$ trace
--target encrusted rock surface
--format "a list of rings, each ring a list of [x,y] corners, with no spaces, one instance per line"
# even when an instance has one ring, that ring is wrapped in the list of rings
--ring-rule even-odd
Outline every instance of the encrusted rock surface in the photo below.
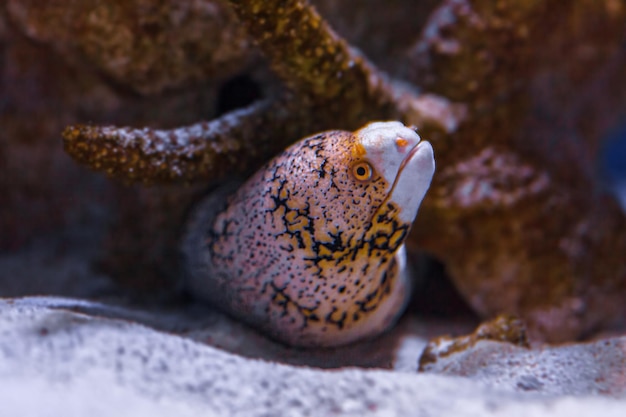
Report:
[[[471,335],[453,338],[444,336],[431,340],[424,350],[419,360],[419,368],[421,372],[460,376],[487,383],[495,387],[560,395],[573,395],[600,394],[618,397],[626,397],[626,337],[607,338],[599,341],[558,346],[541,346],[531,349],[526,340],[524,325],[517,319],[501,316],[489,322],[481,324]]]
[[[597,176],[597,152],[605,133],[622,123],[626,99],[624,40],[626,36],[626,7],[622,1],[530,1],[446,0],[431,15],[412,51],[412,80],[431,92],[466,105],[467,116],[456,132],[433,141],[439,169],[413,228],[414,243],[438,257],[471,307],[485,318],[505,312],[520,315],[528,322],[530,334],[555,342],[576,339],[600,327],[624,326],[626,299],[626,217]]]
[[[423,372],[445,375],[459,375],[475,381],[485,382],[497,388],[539,392],[557,395],[578,395],[601,394],[623,398],[626,394],[626,337],[620,337],[593,342],[553,347],[546,347],[533,349],[523,348],[502,342],[488,341],[478,341],[475,346],[446,356],[420,367]]]
[[[139,93],[153,95],[169,89],[179,88],[206,79],[223,79],[242,69],[250,57],[250,43],[241,27],[235,24],[234,15],[224,3],[218,0],[169,1],[117,0],[103,2],[91,0],[65,1],[56,0],[41,2],[34,0],[18,1],[8,0],[6,6],[7,17],[24,34],[36,42],[49,46],[69,60],[86,63],[110,79]]]

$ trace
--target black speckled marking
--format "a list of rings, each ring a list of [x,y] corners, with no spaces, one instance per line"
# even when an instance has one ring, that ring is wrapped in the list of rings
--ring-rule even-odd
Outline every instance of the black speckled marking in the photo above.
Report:
[[[397,283],[398,268],[395,256],[411,226],[398,220],[398,208],[386,202],[385,190],[390,187],[385,179],[375,174],[368,183],[360,182],[352,178],[351,165],[360,158],[353,153],[356,137],[348,132],[328,132],[304,140],[289,148],[270,162],[230,197],[226,208],[217,214],[205,233],[203,249],[208,272],[206,279],[214,282],[215,291],[207,294],[214,302],[232,314],[290,344],[303,345],[331,344],[337,332],[376,333],[381,329],[370,329],[367,318],[375,315],[383,302],[398,304],[387,315],[402,308],[403,300],[388,300],[392,289]],[[374,326],[382,326],[389,321],[379,319]]]

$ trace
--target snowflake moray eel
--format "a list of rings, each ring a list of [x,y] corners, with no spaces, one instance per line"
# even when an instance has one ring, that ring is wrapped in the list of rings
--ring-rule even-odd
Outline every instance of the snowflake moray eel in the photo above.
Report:
[[[391,326],[403,310],[410,292],[410,282],[406,269],[404,243],[421,202],[430,184],[435,167],[432,147],[413,130],[398,122],[373,122],[354,132],[328,131],[303,139],[288,148],[269,162],[234,192],[232,185],[217,189],[193,211],[183,239],[182,249],[188,284],[192,293],[277,340],[290,345],[304,347],[341,345],[377,335]]]

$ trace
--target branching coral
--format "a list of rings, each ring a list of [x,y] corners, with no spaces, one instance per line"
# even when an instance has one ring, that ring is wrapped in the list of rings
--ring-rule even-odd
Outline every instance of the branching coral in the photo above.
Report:
[[[38,42],[44,43],[75,60],[86,61],[100,73],[119,86],[140,94],[153,95],[181,87],[208,77],[220,79],[241,68],[250,58],[250,43],[244,35],[242,26],[233,24],[235,17],[229,7],[218,2],[162,0],[156,1],[130,0],[52,0],[44,2],[37,0],[6,0],[6,7],[8,14],[15,24],[22,27],[25,35]]]
[[[64,133],[66,149],[74,158],[110,175],[137,181],[161,181],[190,180],[200,178],[216,178],[234,170],[241,172],[245,171],[246,164],[255,161],[266,154],[257,142],[265,128],[288,123],[288,114],[280,107],[267,102],[262,102],[242,110],[236,111],[220,119],[171,130],[159,130],[148,128],[137,129],[129,128],[77,126],[67,128]]]
[[[531,333],[553,340],[571,339],[623,317],[626,294],[626,266],[620,254],[626,253],[626,220],[613,200],[604,196],[593,174],[594,153],[600,136],[626,103],[626,89],[612,86],[624,85],[626,8],[620,1],[523,1],[445,0],[433,14],[411,53],[409,73],[413,85],[394,82],[333,32],[309,4],[302,0],[270,1],[230,1],[234,11],[286,87],[282,94],[207,123],[170,131],[90,126],[69,127],[64,134],[66,150],[81,162],[119,178],[146,181],[188,181],[219,178],[228,172],[248,172],[292,141],[313,132],[330,128],[353,129],[372,119],[398,119],[419,126],[422,134],[432,140],[440,169],[413,234],[413,241],[443,260],[454,281],[476,310],[487,316],[502,312],[519,313],[529,320]]]
[[[316,131],[333,128],[354,129],[371,120],[399,119],[407,123],[439,129],[446,131],[455,128],[463,109],[448,104],[446,100],[432,95],[419,96],[390,82],[388,78],[332,31],[311,6],[302,1],[250,2],[233,2],[234,9],[289,90],[277,99],[226,115],[214,121],[169,131],[107,127],[78,126],[68,127],[64,133],[66,151],[79,161],[113,176],[129,180],[164,181],[215,179],[227,172],[243,172],[252,168],[298,138]]]
[[[604,130],[615,124],[626,93],[624,86],[625,62],[626,7],[620,2],[567,1],[563,2],[474,1],[446,1],[431,17],[422,39],[413,47],[413,80],[422,82],[426,90],[466,104],[469,116],[457,132],[435,143],[440,170],[415,228],[414,240],[440,258],[466,298],[476,310],[487,316],[503,311],[521,313],[531,322],[531,331],[552,340],[565,340],[623,317],[626,294],[626,264],[620,255],[626,252],[626,219],[613,200],[605,195],[594,173],[595,153]]]

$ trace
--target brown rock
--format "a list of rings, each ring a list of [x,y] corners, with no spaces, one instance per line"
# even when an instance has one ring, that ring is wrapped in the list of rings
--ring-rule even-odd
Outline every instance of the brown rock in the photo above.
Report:
[[[153,1],[145,0],[124,1],[120,0],[103,2],[94,0],[52,1],[41,2],[36,0],[18,1],[8,0],[6,8],[9,18],[25,35],[37,42],[48,45],[69,60],[79,60],[101,73],[114,82],[130,88],[139,93],[154,95],[168,89],[178,88],[209,79],[221,80],[240,70],[250,57],[250,47],[242,28],[236,24],[231,10],[219,0],[198,0],[181,2],[166,0]]]
[[[444,1],[430,19],[412,53],[414,65],[413,79],[427,90],[465,105],[469,113],[457,132],[432,142],[439,167],[414,228],[413,241],[441,260],[461,293],[478,313],[488,318],[503,312],[520,315],[527,320],[532,336],[554,341],[572,340],[600,327],[624,324],[626,296],[626,217],[598,180],[594,164],[602,135],[616,125],[626,105],[626,57],[623,53],[626,9],[622,3],[610,1],[523,2]]]
[[[448,338],[437,338],[429,343],[419,361],[419,372],[461,376],[483,383],[520,392],[531,391],[545,395],[595,395],[600,394],[618,397],[623,397],[626,393],[626,337],[620,337],[601,340],[595,342],[529,349],[522,345],[478,337],[477,332],[472,335],[454,339]]]

